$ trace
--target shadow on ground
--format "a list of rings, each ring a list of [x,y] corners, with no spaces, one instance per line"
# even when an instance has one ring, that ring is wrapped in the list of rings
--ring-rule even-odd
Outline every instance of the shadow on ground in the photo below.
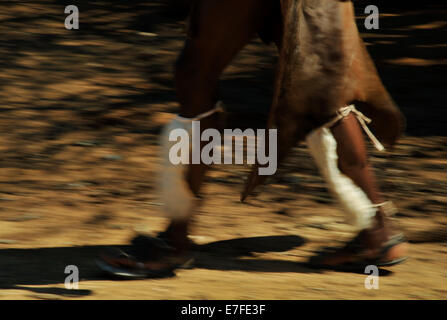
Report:
[[[106,248],[114,247],[126,250],[127,246],[79,246],[77,247],[43,248],[27,249],[6,249],[0,250],[0,289],[12,289],[27,290],[34,293],[49,294],[71,297],[79,297],[92,294],[91,290],[68,289],[51,287],[45,288],[38,288],[29,286],[63,284],[68,274],[63,273],[67,265],[76,265],[79,269],[80,281],[107,280],[111,278],[99,271],[95,263],[98,254]],[[285,252],[304,245],[306,241],[301,236],[269,236],[234,239],[214,242],[202,245],[194,245],[195,267],[199,269],[256,272],[269,272],[320,273],[324,271],[311,268],[304,263],[282,260],[252,258],[255,253],[278,252]],[[387,276],[393,273],[387,270],[380,270],[380,276]]]

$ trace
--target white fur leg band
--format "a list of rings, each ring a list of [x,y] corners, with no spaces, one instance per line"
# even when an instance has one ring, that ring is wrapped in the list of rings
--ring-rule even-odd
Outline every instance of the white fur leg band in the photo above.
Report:
[[[189,218],[198,204],[199,200],[192,192],[186,179],[186,171],[188,170],[189,156],[191,153],[192,142],[190,137],[192,136],[192,125],[193,121],[198,121],[215,113],[223,111],[223,104],[219,101],[214,108],[193,118],[187,118],[178,116],[169,123],[163,130],[161,137],[162,161],[162,166],[159,178],[159,184],[162,202],[164,203],[164,210],[168,218],[178,220],[184,220]],[[188,135],[188,139],[182,139],[180,143],[186,143],[189,145],[182,146],[181,150],[190,150],[186,154],[182,154],[182,161],[174,164],[170,156],[171,148],[175,145],[179,146],[179,142],[175,141],[170,141],[170,135],[177,129],[181,129]]]
[[[164,210],[168,218],[178,220],[183,220],[188,218],[192,213],[196,205],[197,200],[190,188],[186,180],[185,174],[188,166],[187,164],[174,164],[171,162],[169,154],[172,146],[178,142],[168,140],[171,132],[176,129],[183,129],[191,135],[192,127],[191,122],[180,121],[177,117],[164,127],[161,137],[162,159],[162,167],[160,171],[160,179],[159,184],[162,202],[164,203]]]
[[[348,222],[353,225],[361,229],[369,228],[373,224],[373,219],[376,214],[377,209],[363,191],[348,177],[341,172],[338,166],[337,143],[330,130],[324,127],[311,132],[306,139],[310,152],[314,159],[321,173],[327,182],[329,189],[339,201],[342,207],[346,212],[348,216]]]

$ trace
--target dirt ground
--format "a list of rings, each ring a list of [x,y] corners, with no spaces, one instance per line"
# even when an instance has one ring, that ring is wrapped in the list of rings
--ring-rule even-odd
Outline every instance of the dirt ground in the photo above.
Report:
[[[320,247],[337,245],[353,236],[353,231],[344,221],[344,216],[328,193],[304,145],[297,146],[281,171],[246,204],[238,202],[242,183],[249,169],[245,166],[216,166],[211,171],[204,189],[205,201],[197,214],[191,237],[197,245],[195,269],[177,271],[176,277],[153,280],[120,281],[110,280],[98,271],[93,261],[99,250],[112,245],[125,245],[137,233],[154,234],[166,227],[153,178],[159,169],[158,132],[178,110],[173,85],[173,65],[184,40],[184,21],[180,14],[167,13],[163,4],[155,1],[0,1],[0,151],[0,299],[445,299],[447,295],[447,147],[446,74],[447,56],[446,31],[447,5],[424,5],[418,8],[381,8],[380,30],[368,31],[362,25],[362,6],[358,7],[360,29],[387,87],[408,118],[408,131],[394,150],[380,153],[370,148],[371,159],[382,190],[400,208],[395,220],[405,231],[410,241],[410,258],[406,263],[381,271],[378,290],[365,290],[365,274],[312,270],[302,264]],[[221,96],[228,109],[228,127],[264,126],[272,93],[272,84],[276,54],[275,48],[254,40],[236,58],[222,78]],[[64,5],[77,3],[81,12],[79,30],[65,30]],[[78,291],[64,288],[66,265],[78,265],[81,279]]]

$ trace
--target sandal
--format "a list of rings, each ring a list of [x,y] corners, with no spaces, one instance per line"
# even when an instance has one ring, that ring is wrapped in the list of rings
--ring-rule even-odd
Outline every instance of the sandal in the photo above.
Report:
[[[144,236],[138,236],[132,240],[131,246],[127,251],[111,248],[106,251],[101,253],[99,258],[96,261],[97,266],[103,271],[110,275],[122,278],[134,279],[143,278],[156,278],[174,276],[174,270],[178,268],[191,268],[193,263],[193,259],[190,255],[180,254],[172,247],[167,244],[163,239]]]
[[[377,250],[372,251],[372,250],[365,247],[360,241],[362,234],[360,234],[341,248],[332,248],[310,258],[308,265],[313,268],[324,269],[330,269],[340,271],[359,271],[363,272],[366,266],[371,265],[375,265],[378,267],[387,267],[402,263],[407,260],[407,256],[405,256],[407,242],[402,234],[396,234],[386,242]]]

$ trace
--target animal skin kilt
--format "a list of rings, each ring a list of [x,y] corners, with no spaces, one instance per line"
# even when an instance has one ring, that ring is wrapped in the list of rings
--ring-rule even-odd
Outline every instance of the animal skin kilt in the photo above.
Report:
[[[355,21],[354,7],[352,1],[326,0],[279,0],[281,5],[282,40],[275,82],[274,94],[267,127],[278,129],[278,161],[281,162],[288,154],[291,148],[303,140],[312,132],[337,118],[339,109],[352,105],[364,115],[372,120],[370,127],[379,141],[389,146],[394,145],[405,127],[405,118],[385,88],[359,34]],[[243,201],[267,177],[258,175],[258,165],[254,165],[241,197]]]

